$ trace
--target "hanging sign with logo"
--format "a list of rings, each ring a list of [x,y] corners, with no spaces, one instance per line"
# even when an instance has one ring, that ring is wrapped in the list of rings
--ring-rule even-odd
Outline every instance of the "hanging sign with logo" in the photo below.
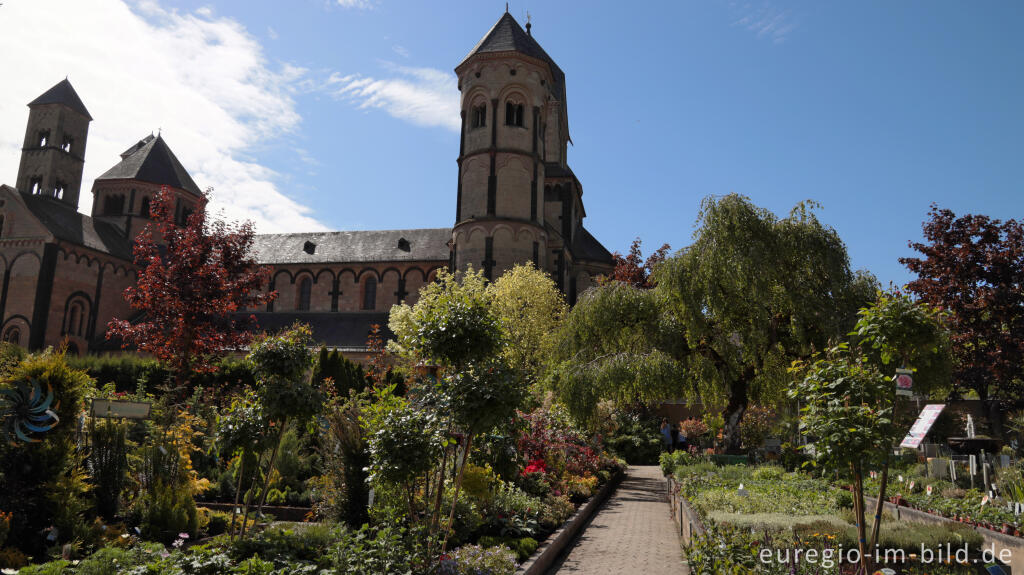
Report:
[[[911,369],[897,368],[894,378],[896,386],[896,391],[897,395],[912,396],[913,379],[913,372]]]

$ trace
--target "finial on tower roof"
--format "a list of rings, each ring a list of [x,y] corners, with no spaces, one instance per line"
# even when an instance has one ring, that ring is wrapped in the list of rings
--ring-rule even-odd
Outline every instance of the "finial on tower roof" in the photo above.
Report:
[[[529,11],[527,11],[526,16],[527,20],[526,27],[526,31],[528,35],[532,36],[531,30],[532,26],[531,21],[531,17]]]
[[[510,3],[506,2],[506,13],[510,12],[509,11],[509,4]]]

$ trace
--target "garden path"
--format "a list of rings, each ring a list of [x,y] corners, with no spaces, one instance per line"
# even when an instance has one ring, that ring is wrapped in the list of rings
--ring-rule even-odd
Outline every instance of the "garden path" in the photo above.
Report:
[[[548,575],[584,574],[589,575],[673,575],[688,574],[689,570],[684,560],[677,531],[671,518],[665,496],[665,481],[659,466],[630,466],[625,478],[616,491],[600,509],[559,562],[549,571]]]

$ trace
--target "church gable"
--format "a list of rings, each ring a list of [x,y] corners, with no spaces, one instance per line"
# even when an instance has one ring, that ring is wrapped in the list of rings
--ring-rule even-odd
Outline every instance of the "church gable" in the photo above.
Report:
[[[4,185],[0,187],[0,228],[0,240],[11,240],[15,239],[24,240],[30,239],[40,241],[51,241],[55,239],[46,226],[26,204],[25,197],[12,187]]]

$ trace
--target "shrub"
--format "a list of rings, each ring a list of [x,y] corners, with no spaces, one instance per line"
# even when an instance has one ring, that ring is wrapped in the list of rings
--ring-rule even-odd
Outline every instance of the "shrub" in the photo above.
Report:
[[[618,424],[616,430],[605,438],[605,445],[609,451],[626,460],[628,464],[647,465],[657,463],[661,447],[661,441],[657,419],[629,413],[619,413],[614,416]]]
[[[553,531],[557,529],[575,513],[576,508],[567,495],[557,496],[549,495],[544,500],[541,512],[538,521],[543,528],[549,531]]]
[[[12,382],[37,382],[44,391],[53,390],[53,401],[51,408],[59,418],[57,425],[45,433],[33,434],[40,442],[29,445],[19,441],[13,445],[5,439],[0,442],[0,484],[0,509],[12,514],[7,544],[33,555],[42,555],[45,546],[88,537],[89,527],[82,513],[91,506],[82,454],[78,449],[77,424],[87,394],[93,387],[93,381],[83,372],[70,367],[62,353],[48,352],[28,356],[11,370],[2,387]],[[51,525],[57,527],[61,540],[47,542],[38,534]]]
[[[781,466],[771,465],[765,465],[757,467],[752,473],[751,477],[756,480],[772,481],[781,479],[785,473],[785,471]]]
[[[334,541],[343,536],[344,531],[327,525],[316,525],[310,524],[292,529],[281,527],[270,527],[254,538],[236,538],[231,544],[228,553],[233,560],[240,561],[254,557],[258,557],[272,561],[279,567],[295,561],[314,563],[326,568],[331,559],[323,553]]]
[[[501,546],[487,549],[476,545],[467,545],[457,549],[442,560],[437,571],[439,575],[514,575],[516,568],[515,553]]]
[[[70,561],[66,560],[57,560],[42,564],[32,565],[24,567],[18,571],[18,575],[63,575],[66,573],[71,573],[72,565]]]
[[[479,541],[479,546],[488,549],[498,547],[503,547],[508,549],[515,553],[517,561],[521,563],[527,560],[536,550],[539,544],[536,540],[530,537],[512,537],[482,536]]]
[[[212,536],[221,534],[227,532],[228,528],[231,524],[232,517],[230,513],[219,511],[210,510],[206,508],[199,508],[198,510],[200,517],[200,524],[201,530],[205,530],[206,534]]]
[[[468,463],[463,470],[463,476],[462,489],[466,495],[475,499],[485,501],[490,499],[493,489],[500,481],[491,469],[489,465],[480,466],[472,463]]]
[[[365,525],[358,530],[346,530],[341,533],[340,539],[331,549],[329,555],[334,570],[338,573],[372,573],[376,575],[407,575],[418,572],[417,566],[425,564],[427,560],[425,550],[427,538],[418,533],[407,534],[404,530],[391,527],[375,529]]]
[[[12,547],[9,547],[0,549],[0,568],[12,568],[16,569],[24,566],[28,564],[28,557],[21,551]]]
[[[367,511],[369,491],[367,479],[370,460],[364,435],[365,430],[360,420],[364,401],[361,396],[353,395],[346,398],[332,397],[324,409],[324,418],[328,425],[320,437],[319,450],[324,472],[319,490],[315,490],[317,500],[315,506],[317,513],[326,518],[343,522],[356,529],[370,519]]]
[[[836,491],[835,504],[836,509],[852,509],[854,504],[853,494],[845,490],[840,490]]]
[[[758,406],[750,406],[746,411],[740,424],[740,432],[742,443],[747,450],[752,450],[760,448],[765,439],[773,427],[775,414],[771,409]]]
[[[173,485],[168,485],[162,480],[156,480],[150,487],[147,496],[138,500],[133,514],[144,536],[148,538],[168,543],[177,538],[178,534],[184,532],[194,536],[197,532],[199,523],[197,509],[191,494]]]

